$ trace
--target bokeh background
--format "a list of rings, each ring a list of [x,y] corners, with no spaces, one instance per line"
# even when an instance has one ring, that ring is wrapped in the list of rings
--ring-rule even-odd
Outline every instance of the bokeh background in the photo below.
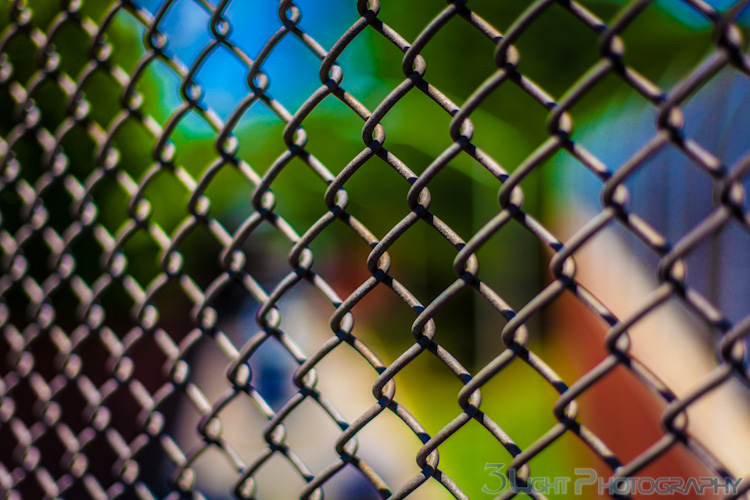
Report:
[[[128,176],[107,175],[90,190],[98,226],[114,238],[127,233],[135,182],[149,205],[148,224],[121,240],[126,276],[148,291],[163,278],[164,236],[173,241],[190,221],[191,190],[218,160],[217,124],[239,117],[231,132],[239,146],[237,156],[261,177],[287,149],[282,137],[287,121],[263,101],[235,114],[250,93],[247,63],[221,43],[206,53],[213,40],[209,0],[153,0],[129,3],[88,2],[76,8],[77,23],[62,23],[51,49],[63,73],[78,82],[90,63],[91,31],[112,13],[105,40],[112,48],[110,63],[122,80],[98,70],[83,85],[88,116],[60,135],[71,101],[59,79],[39,74],[42,51],[32,36],[19,36],[4,48],[0,135],[12,138],[25,102],[14,85],[31,90],[40,125],[14,142],[13,157],[32,186],[50,164],[38,129],[59,137],[67,172],[84,183],[103,161],[96,130],[111,131],[114,169]],[[713,25],[684,0],[654,1],[623,34],[627,63],[664,89],[672,88],[713,51]],[[656,110],[620,79],[612,75],[595,86],[572,110],[574,137],[614,171],[655,133]],[[553,5],[517,40],[521,71],[557,100],[599,60],[599,38],[561,5]],[[668,150],[629,182],[632,208],[674,242],[711,210],[711,179],[675,150]],[[663,404],[623,369],[580,400],[580,417],[627,462],[662,435],[658,420]],[[601,182],[563,150],[523,180],[524,209],[565,240],[600,209]],[[511,173],[548,138],[547,111],[514,84],[502,84],[471,116],[475,144]],[[603,324],[570,297],[530,318],[531,347],[570,384],[604,357]],[[750,96],[746,77],[727,68],[685,106],[686,131],[730,165],[746,153]],[[480,277],[518,311],[552,281],[548,268],[552,252],[520,225],[509,224],[479,249]],[[525,450],[558,422],[551,409],[559,393],[520,360],[504,370],[485,387],[482,408]],[[425,78],[459,106],[495,71],[495,44],[458,16],[443,27],[421,52],[428,66]],[[433,211],[466,241],[499,212],[499,180],[467,155],[460,155],[429,183]],[[152,297],[160,322],[191,366],[190,379],[212,404],[229,386],[224,373],[230,360],[212,336],[197,331],[189,313],[196,305],[176,278]],[[505,349],[499,334],[507,321],[477,294],[466,291],[436,314],[436,340],[473,374]],[[415,88],[382,118],[388,149],[418,175],[453,142],[448,132],[451,116]],[[735,321],[747,314],[749,266],[747,233],[730,227],[690,260],[691,283]],[[426,305],[456,280],[452,264],[458,251],[428,224],[417,223],[390,248],[391,274]],[[372,29],[364,29],[336,60],[345,75],[341,85],[372,112],[403,80],[403,53]],[[455,399],[463,383],[437,358],[425,352],[396,376],[397,398],[432,436],[462,412]],[[350,212],[379,239],[411,211],[406,202],[409,184],[376,156],[346,182]],[[484,489],[497,487],[486,464],[508,464],[512,457],[484,428],[472,421],[440,446],[440,467],[472,498],[491,498]],[[354,308],[355,333],[388,365],[415,343],[410,330],[416,313],[385,286],[378,286]],[[331,95],[304,119],[308,150],[335,176],[363,149],[362,119]],[[296,36],[285,35],[261,66],[269,82],[265,94],[293,115],[320,86],[320,59]],[[370,276],[366,263],[370,248],[344,224],[333,223],[312,242],[316,271],[344,299]],[[370,388],[378,374],[344,343],[319,365],[320,388],[351,422],[374,401]],[[299,235],[329,211],[322,199],[328,184],[296,156],[271,183],[277,211]],[[395,487],[420,471],[413,457],[421,445],[399,420],[386,412],[361,435],[361,453]],[[617,261],[592,262],[591,285],[614,311],[633,307],[626,294],[608,293],[606,286],[628,287],[622,270],[651,287],[659,258],[615,225],[606,233],[620,248]],[[281,301],[282,329],[310,354],[334,334],[327,324],[335,308],[303,281]],[[212,217],[233,235],[251,215],[254,184],[237,166],[223,165],[204,190]],[[280,25],[277,1],[230,1],[222,13],[232,27],[227,39],[253,60]],[[291,378],[299,363],[273,339],[265,342],[249,361],[255,387],[276,411],[297,391]],[[248,272],[269,292],[291,271],[286,258],[293,244],[273,226],[263,223],[243,245]],[[336,458],[332,443],[339,430],[313,404],[290,417],[288,441],[317,472]],[[298,0],[299,28],[327,51],[358,18],[356,2],[341,0]],[[205,291],[222,271],[222,242],[201,222],[179,244],[183,273]],[[259,333],[254,317],[260,304],[240,286],[228,286],[213,302],[219,328],[238,350]],[[532,461],[533,476],[574,476],[574,467],[608,468],[570,432]],[[224,436],[248,462],[265,446],[259,434],[265,420],[249,401],[236,401],[222,413]],[[166,420],[165,433],[185,450],[204,446],[194,431],[203,411],[185,391],[179,389],[159,407]],[[382,1],[379,18],[412,42],[445,5],[434,0]],[[147,337],[128,352],[136,378],[152,396],[162,390],[174,362]],[[237,473],[223,455],[210,448],[195,462],[196,484],[208,498],[226,498]],[[142,311],[126,287],[112,287],[100,300],[113,336],[126,340]],[[156,439],[141,452],[140,478],[157,498],[169,494],[173,465]],[[94,231],[85,231],[73,245],[76,277],[92,286],[100,279],[107,255]],[[43,193],[46,226],[63,235],[79,207],[63,181]],[[126,443],[136,438],[141,411],[126,383],[109,396],[107,406]],[[291,470],[281,459],[258,476],[259,498],[286,498],[303,487],[302,479],[284,480]],[[503,32],[530,4],[524,1],[468,1],[467,6]],[[101,341],[81,343],[87,376],[101,391],[117,371]],[[80,327],[82,302],[71,285],[54,294],[55,322],[70,335]],[[22,193],[11,186],[1,192],[2,230],[15,236],[27,221]],[[677,304],[665,323],[694,323],[688,332],[701,360],[711,359],[712,332]],[[645,474],[697,475],[708,471],[684,450],[666,457]],[[327,487],[330,498],[378,498],[352,470]],[[28,2],[32,27],[48,34],[60,19],[56,2]],[[50,270],[50,251],[41,243],[24,247],[29,275],[41,283]],[[34,343],[35,370],[53,381],[57,351],[50,340]],[[17,289],[5,296],[12,322],[21,330],[29,323],[29,298]],[[628,5],[612,0],[579,2],[606,22]],[[168,62],[147,50],[148,24],[156,15]],[[187,106],[180,71],[193,70],[192,79],[201,89],[195,106]],[[65,412],[74,413],[84,403],[75,388],[56,395]],[[118,461],[103,443],[99,459],[89,465],[106,476]],[[42,448],[46,468],[62,471],[53,437]],[[413,498],[450,498],[436,481],[428,481]],[[130,102],[140,101],[136,113],[123,113],[124,82],[136,74]],[[728,395],[740,420],[746,415],[746,392]],[[672,339],[651,349],[655,372]],[[7,33],[12,8],[6,4],[0,11]],[[707,2],[722,11],[736,2]],[[34,498],[34,480],[22,484]],[[5,425],[6,443],[16,440]],[[23,379],[13,395],[25,392]],[[736,468],[749,466],[740,456]]]

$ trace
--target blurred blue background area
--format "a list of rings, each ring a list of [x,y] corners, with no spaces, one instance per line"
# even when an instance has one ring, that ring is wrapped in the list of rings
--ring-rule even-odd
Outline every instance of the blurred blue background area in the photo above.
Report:
[[[683,0],[661,0],[654,3],[657,7],[689,26],[697,28],[709,27],[711,23],[692,6],[687,2]],[[717,10],[723,12],[739,3],[735,0],[706,0],[705,3]],[[746,23],[748,20],[748,8],[745,6],[737,21]]]
[[[626,181],[631,197],[627,208],[644,219],[674,244],[709,216],[716,206],[712,178],[676,147],[668,146],[649,160]],[[719,158],[729,170],[747,153],[750,124],[739,117],[750,116],[750,83],[746,77],[733,69],[727,69],[713,79],[683,106],[685,117],[685,135]],[[731,221],[721,233],[700,245],[688,260],[688,282],[722,309],[732,322],[740,321],[747,312],[747,284],[750,280],[750,259],[746,258],[750,236],[737,224]],[[605,117],[579,129],[578,140],[614,171],[656,135],[657,110],[638,99],[607,111]],[[589,172],[580,168],[576,160],[566,156],[563,166],[566,191],[581,210],[591,214],[601,209],[600,197],[602,182]],[[627,240],[632,251],[654,273],[658,264],[658,257],[632,234],[622,231],[621,235]],[[743,184],[746,190],[750,187],[750,180],[745,177]]]
[[[294,35],[288,34],[276,46],[261,68],[271,82],[266,94],[281,102],[292,114],[321,83],[317,77],[321,60]],[[250,91],[247,82],[248,66],[226,46],[220,45],[213,50],[196,75],[196,81],[205,91],[200,103],[210,108],[225,120]],[[211,14],[206,7],[195,0],[179,0],[170,3],[159,25],[159,30],[167,36],[166,53],[190,67],[213,39],[210,29]],[[224,11],[224,17],[231,25],[229,41],[254,61],[269,39],[282,26],[278,14],[278,2],[267,1],[232,1]],[[355,4],[348,4],[342,9],[342,0],[302,0],[295,2],[302,14],[298,27],[328,50],[358,17]],[[338,61],[345,71],[347,89],[361,92],[376,84],[373,60],[362,55],[367,52],[364,37],[357,37],[343,53]],[[250,122],[274,120],[271,112],[263,105],[258,105],[247,115]],[[163,4],[164,0],[142,0],[137,4],[155,16]],[[166,93],[167,107],[174,108],[181,100],[176,91]]]

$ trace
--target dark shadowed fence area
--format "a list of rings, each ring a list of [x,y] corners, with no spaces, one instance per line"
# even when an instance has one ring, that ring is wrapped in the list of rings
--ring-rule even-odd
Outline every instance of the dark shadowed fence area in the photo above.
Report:
[[[581,481],[583,496],[641,498],[659,480],[716,498],[739,498],[750,489],[750,362],[750,212],[746,198],[750,168],[750,63],[744,38],[749,1],[565,1],[291,0],[37,1],[7,0],[0,9],[0,493],[10,499],[295,498],[568,498]]]

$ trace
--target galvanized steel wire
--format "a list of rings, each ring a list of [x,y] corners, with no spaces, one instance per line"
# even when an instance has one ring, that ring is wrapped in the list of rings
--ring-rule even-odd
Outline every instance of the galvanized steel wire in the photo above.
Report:
[[[0,42],[0,90],[13,100],[12,125],[2,136],[2,194],[17,200],[19,215],[4,213],[0,230],[2,339],[0,370],[0,427],[13,441],[0,462],[0,485],[7,498],[20,498],[21,491],[38,491],[42,498],[71,498],[72,491],[85,492],[91,498],[153,498],[139,468],[152,445],[172,464],[169,486],[174,498],[198,497],[193,462],[209,448],[221,451],[237,474],[230,491],[237,498],[254,498],[256,475],[272,457],[282,457],[306,484],[300,498],[322,498],[322,488],[346,466],[354,466],[384,498],[403,498],[429,481],[437,481],[457,499],[468,497],[440,467],[439,446],[473,419],[507,450],[521,485],[534,475],[530,460],[565,435],[573,434],[611,468],[613,477],[632,477],[674,447],[685,447],[718,477],[733,477],[722,463],[688,433],[685,410],[732,378],[749,379],[743,358],[750,329],[750,316],[735,324],[687,282],[685,257],[729,223],[750,230],[743,180],[750,169],[750,155],[728,166],[684,131],[683,107],[697,90],[725,67],[750,76],[750,65],[735,19],[748,2],[743,0],[722,13],[700,0],[684,2],[714,25],[714,49],[708,58],[672,88],[663,89],[628,65],[621,34],[652,2],[635,0],[608,24],[575,1],[536,0],[502,32],[471,10],[471,1],[451,1],[410,41],[382,21],[380,1],[351,2],[359,17],[328,51],[298,25],[301,13],[292,0],[279,2],[277,29],[254,59],[228,38],[233,20],[225,14],[232,0],[197,1],[210,16],[211,41],[189,67],[169,54],[160,24],[174,0],[165,0],[155,15],[130,0],[114,0],[99,19],[88,18],[82,1],[63,1],[49,26],[40,29],[25,1],[12,0]],[[678,397],[629,353],[628,327],[674,297],[711,326],[718,355],[717,368],[686,396]],[[716,201],[710,215],[677,241],[670,241],[629,208],[627,181],[662,148],[677,148],[712,178]],[[617,367],[625,367],[665,400],[664,437],[626,464],[578,417],[576,399]],[[658,286],[629,317],[619,318],[576,281],[576,251],[611,224],[619,224],[643,242],[659,259]],[[622,165],[606,165],[572,138],[571,108],[597,83],[609,76],[620,78],[659,112],[651,140]],[[561,6],[598,37],[600,60],[558,99],[523,73],[514,43],[553,5]],[[529,345],[528,319],[564,294],[569,293],[610,326],[605,342],[609,355],[579,380],[564,381]],[[521,182],[561,149],[601,180],[602,212],[565,242],[525,210]],[[548,113],[548,139],[519,165],[507,170],[473,143],[472,115],[500,86],[517,86]],[[521,448],[482,408],[482,387],[512,363],[525,363],[560,393],[553,409],[558,423],[529,447]],[[479,277],[477,251],[507,225],[519,225],[551,251],[552,282],[517,311]],[[421,52],[448,22],[465,22],[495,45],[495,71],[462,103],[456,104],[425,78],[427,63]],[[468,155],[496,178],[499,202],[496,215],[466,241],[430,210],[430,182],[458,155]],[[501,338],[507,347],[474,374],[437,342],[434,314],[465,289],[479,295],[505,320]],[[382,119],[408,92],[422,93],[449,116],[451,144],[419,175],[388,149]],[[426,224],[455,248],[455,281],[430,303],[422,303],[391,271],[390,247],[416,224]],[[431,436],[395,395],[394,377],[420,355],[436,356],[461,382],[455,419]],[[403,54],[403,81],[371,110],[345,89],[346,78],[336,59],[365,30],[375,32]],[[408,213],[380,239],[348,210],[347,182],[374,156],[386,162],[408,184]],[[414,312],[413,345],[389,364],[355,335],[353,319],[357,304],[376,287],[389,287]],[[388,484],[357,452],[357,433],[384,412],[391,412],[424,443],[414,458],[421,471],[405,484]],[[357,352],[377,374],[371,408],[349,422],[316,386],[316,365],[340,345]],[[305,119],[324,99],[337,99],[362,120],[362,149],[338,174],[317,158],[304,130]],[[296,37],[320,62],[320,87],[295,111],[275,99],[262,65],[285,37]],[[344,297],[314,268],[311,243],[332,225],[344,226],[371,249],[366,263],[370,276]],[[342,431],[334,445],[338,458],[322,471],[312,471],[286,441],[284,422],[304,402],[316,403]],[[201,102],[202,91],[193,79],[208,57],[220,45],[246,64],[250,92],[225,121]],[[308,227],[293,227],[277,207],[272,183],[294,158],[303,161],[325,184],[325,213]],[[304,352],[294,337],[282,331],[279,303],[304,281],[330,303],[331,338],[314,352]],[[286,123],[282,139],[287,149],[261,174],[242,158],[234,129],[250,106],[265,106]],[[299,363],[293,381],[298,391],[275,410],[254,386],[247,360],[266,341],[280,344]],[[221,169],[236,169],[252,186],[252,212],[234,232],[212,215],[206,190]],[[268,421],[255,432],[266,441],[265,452],[245,462],[221,433],[221,411],[237,398],[250,398]],[[175,162],[170,136],[187,113],[196,113],[213,129],[216,159],[197,177]],[[256,317],[259,334],[237,346],[218,324],[215,300],[230,283],[238,284],[260,305]],[[261,227],[270,227],[287,242],[287,274],[269,289],[256,280],[243,248]],[[163,124],[142,111],[138,83],[151,64],[165,64],[180,80],[181,101]],[[189,352],[197,341],[210,338],[229,360],[225,370],[228,392],[212,402],[190,378]],[[190,195],[177,228],[166,229],[153,219],[147,189],[159,172],[169,170]],[[221,247],[221,271],[203,288],[184,270],[180,244],[200,227]],[[106,39],[114,18],[123,11],[145,28],[144,50],[129,73],[110,60],[118,48]],[[201,446],[183,450],[165,426],[162,410],[178,393],[187,397],[202,416],[196,430]],[[155,141],[153,165],[137,176],[121,168],[115,138],[133,122]],[[156,298],[174,284],[190,299],[193,329],[185,338],[175,339],[161,318]],[[129,275],[126,245],[137,234],[144,234],[159,246],[159,274],[147,284]],[[137,376],[130,354],[147,339],[167,360],[163,383],[152,393]],[[114,232],[102,224],[94,193],[112,179],[127,196],[124,224]],[[119,88],[119,101],[106,122],[94,120],[85,93],[94,78],[103,75]],[[59,32],[74,27],[87,41],[86,65],[72,74],[54,46]],[[114,333],[100,298],[119,288],[132,303],[132,327],[123,337]],[[84,175],[68,163],[67,140],[82,131],[95,143],[97,155]],[[85,235],[93,237],[104,256],[94,280],[79,275],[75,243]],[[50,83],[65,95],[65,112],[53,130],[42,125],[38,96]],[[18,81],[7,46],[22,38],[35,46],[33,75]],[[112,397],[126,391],[137,415],[135,432],[112,424]],[[66,191],[72,214],[63,231],[49,221],[57,208],[48,195],[57,188]],[[60,326],[56,297],[64,289],[77,297],[75,325]],[[92,378],[85,352],[93,343],[105,354],[106,375],[101,383]],[[101,475],[94,467],[102,440],[116,457],[113,470]],[[19,143],[37,141],[42,163],[34,169],[24,162]],[[61,410],[72,391],[82,402],[80,415]],[[46,466],[50,440],[55,442],[61,473]],[[30,264],[29,253],[47,254],[46,270]],[[28,306],[23,311],[13,310],[20,301]],[[17,228],[5,221],[18,216]],[[51,363],[38,353],[47,349]]]

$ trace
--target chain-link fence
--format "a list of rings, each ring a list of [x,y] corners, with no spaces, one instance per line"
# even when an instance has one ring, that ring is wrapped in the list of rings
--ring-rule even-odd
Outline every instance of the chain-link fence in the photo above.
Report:
[[[668,492],[736,499],[749,490],[750,454],[747,342],[750,331],[747,185],[750,67],[743,40],[745,2],[638,1],[429,2],[187,0],[36,3],[14,0],[3,5],[0,45],[1,183],[0,489],[4,498],[482,498],[595,496],[632,497]]]

